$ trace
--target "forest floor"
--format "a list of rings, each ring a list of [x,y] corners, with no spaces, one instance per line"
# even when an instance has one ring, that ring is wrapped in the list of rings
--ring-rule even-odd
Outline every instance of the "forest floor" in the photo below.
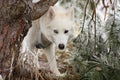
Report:
[[[41,69],[40,70],[41,74],[43,78],[43,80],[78,80],[80,79],[75,79],[73,78],[77,78],[75,74],[74,68],[71,63],[72,58],[73,54],[72,56],[71,52],[73,49],[73,43],[69,43],[67,47],[66,51],[62,52],[56,51],[56,55],[57,65],[59,69],[59,70],[61,73],[65,73],[65,76],[61,77],[57,77],[51,72],[49,68],[49,64],[46,58],[45,54],[40,55],[39,60]]]
[[[55,56],[56,54],[55,58],[56,56],[57,65],[60,72],[64,74],[65,72],[65,76],[61,77],[58,77],[50,71],[49,64],[45,55],[44,50],[40,50],[34,49],[38,52],[36,54],[36,52],[34,53],[30,51],[31,52],[24,53],[20,53],[20,55],[18,61],[18,66],[19,66],[18,70],[20,70],[21,74],[19,74],[19,76],[23,76],[22,79],[23,80],[79,80],[79,76],[76,72],[76,71],[73,60],[75,56],[74,57],[75,52],[73,52],[74,50],[73,42],[69,42],[66,49],[64,49],[66,50],[62,52],[58,50],[57,49]],[[79,30],[76,28],[75,36],[76,36],[80,33],[76,30]],[[26,74],[28,75],[23,75]],[[25,71],[22,71],[23,70]]]

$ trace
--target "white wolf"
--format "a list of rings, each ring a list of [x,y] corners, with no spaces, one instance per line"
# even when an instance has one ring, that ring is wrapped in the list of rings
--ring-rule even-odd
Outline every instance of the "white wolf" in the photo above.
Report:
[[[66,47],[68,41],[72,39],[74,31],[74,10],[72,6],[71,8],[67,10],[61,7],[53,6],[55,7],[51,6],[47,12],[39,19],[32,22],[32,26],[29,30],[27,34],[22,43],[22,48],[21,52],[23,53],[29,51],[29,50],[34,51],[34,49],[35,47],[40,48],[44,48],[45,52],[46,55],[49,63],[50,69],[55,75],[56,73],[56,76],[62,76],[62,75],[59,71],[57,67],[57,65],[55,57],[55,52],[56,48],[60,50],[64,50]]]

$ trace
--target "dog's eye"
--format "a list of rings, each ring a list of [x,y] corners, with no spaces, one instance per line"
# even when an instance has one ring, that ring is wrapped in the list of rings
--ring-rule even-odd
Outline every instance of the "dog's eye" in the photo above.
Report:
[[[68,30],[65,30],[64,33],[68,33]]]
[[[54,30],[54,33],[58,34],[58,31],[56,30]]]

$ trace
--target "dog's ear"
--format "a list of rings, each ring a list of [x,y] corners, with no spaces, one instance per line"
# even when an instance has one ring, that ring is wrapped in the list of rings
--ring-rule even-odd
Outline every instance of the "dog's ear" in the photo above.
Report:
[[[70,8],[69,8],[66,14],[68,16],[69,16],[72,21],[74,21],[74,8],[72,7]]]
[[[53,6],[50,6],[50,7],[47,14],[48,17],[51,21],[55,16],[55,11]]]

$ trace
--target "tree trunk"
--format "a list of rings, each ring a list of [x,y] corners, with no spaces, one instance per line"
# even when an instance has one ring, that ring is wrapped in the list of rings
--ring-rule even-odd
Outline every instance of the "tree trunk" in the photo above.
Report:
[[[6,79],[10,79],[10,78],[12,74],[14,69],[15,69],[17,61],[19,55],[19,51],[21,43],[28,30],[31,26],[31,20],[33,20],[37,19],[41,16],[48,10],[49,6],[55,5],[54,4],[58,1],[56,0],[41,0],[37,3],[32,3],[32,0],[0,0],[0,75],[2,75],[2,77]]]

